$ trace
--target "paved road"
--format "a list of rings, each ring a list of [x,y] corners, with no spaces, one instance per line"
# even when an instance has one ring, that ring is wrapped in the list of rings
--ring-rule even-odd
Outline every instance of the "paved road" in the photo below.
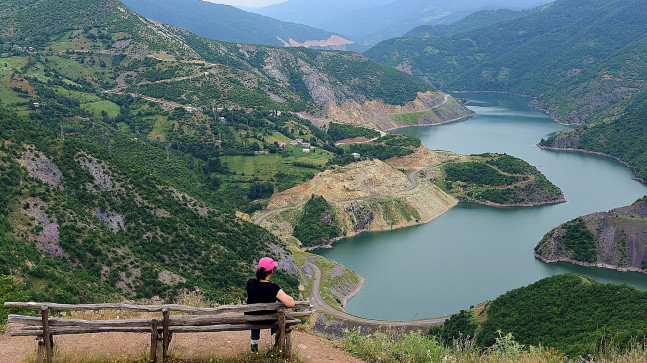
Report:
[[[321,271],[317,266],[307,261],[307,265],[314,270],[315,274],[310,300],[318,312],[319,311],[346,320],[358,323],[380,326],[417,327],[428,327],[440,325],[450,317],[448,316],[426,319],[407,321],[392,321],[369,319],[356,316],[347,313],[336,309],[327,304],[320,295]]]

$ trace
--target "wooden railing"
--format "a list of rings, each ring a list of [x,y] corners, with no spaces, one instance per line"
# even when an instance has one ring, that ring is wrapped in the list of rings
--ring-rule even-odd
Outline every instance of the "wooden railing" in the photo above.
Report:
[[[38,336],[38,349],[37,362],[52,363],[53,335],[97,333],[110,332],[151,333],[150,358],[152,362],[163,361],[168,355],[168,349],[173,333],[236,331],[255,329],[277,328],[276,340],[275,344],[281,353],[290,360],[292,355],[291,328],[301,322],[298,318],[306,317],[314,313],[312,305],[307,301],[297,301],[295,308],[306,311],[286,311],[286,307],[281,303],[238,305],[228,305],[211,308],[201,308],[175,304],[161,305],[140,305],[109,303],[99,304],[68,304],[25,302],[5,302],[4,307],[27,308],[40,310],[40,317],[17,315],[9,315],[8,323],[24,324],[21,329],[8,332],[13,336]],[[153,318],[98,320],[62,319],[49,317],[50,310],[63,311],[82,311],[113,310],[139,312],[162,312],[162,318]],[[244,315],[256,311],[276,311],[276,313],[261,315]],[[170,315],[171,312],[180,312],[191,315]]]

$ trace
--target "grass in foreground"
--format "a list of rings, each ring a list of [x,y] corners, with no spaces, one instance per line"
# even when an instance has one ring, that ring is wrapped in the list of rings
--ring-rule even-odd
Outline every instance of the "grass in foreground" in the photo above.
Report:
[[[436,337],[425,336],[418,332],[412,332],[396,337],[388,334],[378,333],[371,335],[363,335],[356,331],[347,331],[340,343],[341,347],[350,353],[370,362],[505,362],[543,362],[547,363],[568,362],[647,362],[647,351],[644,344],[637,341],[633,343],[628,351],[622,351],[610,344],[600,346],[596,353],[583,357],[569,358],[563,353],[553,348],[525,346],[515,341],[511,334],[504,335],[500,334],[493,346],[483,349],[475,345],[471,339],[456,340],[451,346],[441,344]]]
[[[277,351],[273,349],[257,352],[259,353],[246,352],[231,356],[201,355],[196,355],[189,357],[184,357],[171,353],[166,363],[245,363],[249,362],[260,363],[298,363],[303,361],[295,354],[292,360],[284,359],[277,356]],[[150,361],[147,355],[143,353],[133,355],[113,356],[108,356],[90,353],[82,356],[76,355],[64,355],[54,356],[54,361],[62,363],[149,363]],[[29,361],[36,361],[34,359]]]

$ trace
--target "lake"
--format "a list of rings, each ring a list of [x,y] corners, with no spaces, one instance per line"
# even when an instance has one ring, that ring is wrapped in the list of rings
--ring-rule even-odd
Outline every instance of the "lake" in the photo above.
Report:
[[[554,122],[545,114],[528,106],[528,98],[493,93],[455,94],[469,102],[468,107],[477,112],[477,116],[464,121],[437,126],[404,128],[396,133],[418,137],[427,148],[469,154],[488,152],[506,153],[523,159],[535,166],[550,180],[562,189],[568,202],[556,205],[527,208],[496,208],[462,203],[428,224],[391,231],[365,233],[339,241],[334,248],[314,251],[321,256],[343,263],[366,279],[363,289],[347,303],[347,311],[358,316],[388,320],[411,320],[452,314],[548,276],[571,272],[586,275],[604,283],[625,283],[647,291],[647,275],[581,267],[567,264],[546,264],[534,258],[533,250],[544,234],[560,224],[582,215],[628,205],[647,194],[647,186],[631,179],[633,175],[628,168],[612,159],[583,153],[543,150],[535,146],[539,141],[566,127]]]

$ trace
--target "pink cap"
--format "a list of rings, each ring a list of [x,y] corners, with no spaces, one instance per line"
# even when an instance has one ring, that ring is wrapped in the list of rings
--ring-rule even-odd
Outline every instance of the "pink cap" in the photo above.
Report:
[[[259,260],[258,267],[258,269],[264,268],[267,271],[271,270],[279,265],[273,259],[269,257],[264,257]]]

